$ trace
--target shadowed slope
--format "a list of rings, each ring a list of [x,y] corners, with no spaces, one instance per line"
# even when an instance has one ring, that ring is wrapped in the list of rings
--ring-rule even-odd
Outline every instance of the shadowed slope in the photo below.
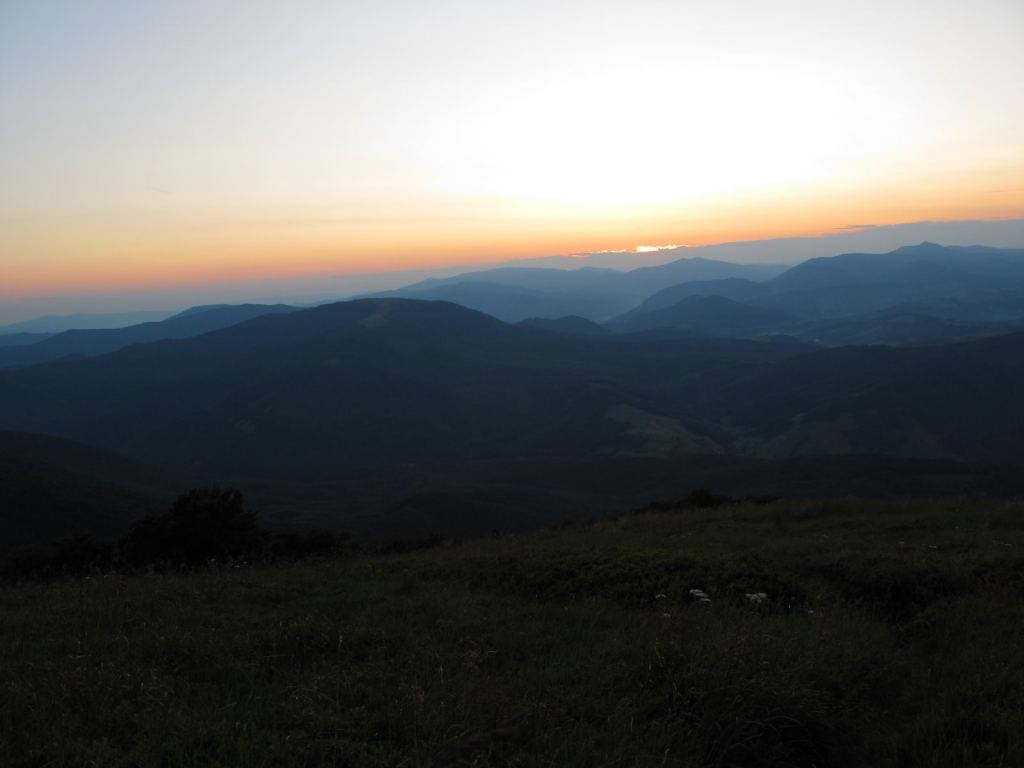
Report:
[[[690,296],[668,307],[644,313],[632,313],[608,324],[611,329],[624,332],[648,330],[660,328],[679,328],[711,336],[751,337],[769,333],[787,333],[799,323],[798,318],[778,310],[748,305],[719,296]]]
[[[677,457],[701,454],[775,456],[852,453],[951,458],[971,462],[1016,462],[1024,450],[1024,334],[929,349],[846,348],[808,354],[807,345],[716,339],[566,335],[513,326],[449,303],[405,300],[362,300],[258,319],[192,339],[137,345],[111,355],[0,373],[0,427],[62,435],[160,464],[193,470],[294,481],[339,482],[363,477],[367,469],[529,460],[580,459],[624,455]]]
[[[44,545],[54,540],[85,534],[105,539],[123,533],[129,524],[166,504],[186,481],[177,476],[139,462],[66,440],[35,434],[0,432],[0,553],[20,547]]]
[[[513,327],[450,303],[365,299],[255,320],[194,339],[135,346],[102,358],[57,363],[0,374],[0,424],[14,428],[60,434],[171,465],[280,476],[332,477],[397,462],[434,462],[570,455],[644,449],[651,442],[643,414],[669,414],[677,444],[703,440],[701,420],[684,401],[703,375],[778,358],[796,351],[740,342],[679,342],[635,343],[559,335]],[[633,409],[625,418],[611,417],[612,409],[625,405]]]

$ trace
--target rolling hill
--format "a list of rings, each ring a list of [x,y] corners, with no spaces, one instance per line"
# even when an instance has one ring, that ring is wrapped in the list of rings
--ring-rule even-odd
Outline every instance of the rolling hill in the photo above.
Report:
[[[47,315],[6,325],[0,327],[0,335],[25,332],[54,334],[73,329],[86,329],[117,328],[149,322],[156,322],[170,317],[174,311],[163,311],[148,310],[144,311],[107,313],[81,313],[57,315]]]
[[[517,325],[524,327],[571,335],[605,335],[611,332],[606,327],[581,317],[571,315],[558,318],[528,318],[517,323]]]
[[[447,301],[490,315],[506,322],[515,322],[530,318],[555,318],[571,315],[592,319],[603,319],[622,312],[634,303],[631,297],[610,293],[589,292],[584,290],[562,291],[545,290],[514,285],[468,280],[464,282],[445,282],[427,287],[392,292],[384,295],[391,297],[404,297],[430,301]]]
[[[685,281],[725,279],[765,280],[785,270],[783,266],[759,264],[737,264],[701,258],[683,258],[664,264],[622,272],[608,269],[501,268],[471,272],[443,279],[434,278],[376,296],[452,301],[512,323],[532,317],[553,319],[567,315],[578,315],[593,321],[604,321],[627,311],[664,286]]]
[[[888,347],[845,347],[830,349],[787,360],[784,364],[767,366],[755,375],[725,382],[716,393],[717,405],[708,405],[745,427],[734,445],[738,451],[773,457],[871,452],[878,454],[1020,463],[1024,440],[1024,334],[1016,333],[949,345],[899,349]]]
[[[18,332],[8,333],[0,334],[0,347],[22,346],[37,343],[51,337],[54,334],[44,333]]]
[[[770,279],[759,282],[737,279],[694,282],[688,281],[653,294],[636,308],[636,312],[644,313],[664,308],[692,295],[715,295],[760,306],[781,309],[809,319],[858,315],[877,312],[911,302],[965,301],[980,295],[992,300],[1011,300],[1024,311],[1024,250],[976,247],[945,247],[928,242],[883,254],[854,253],[814,259],[801,263]]]
[[[243,474],[328,479],[383,465],[551,457],[622,452],[715,451],[725,435],[711,434],[701,414],[690,405],[708,377],[729,379],[748,367],[797,353],[803,348],[736,341],[664,341],[625,343],[620,339],[560,335],[512,326],[452,304],[403,300],[362,300],[258,319],[195,338],[134,346],[104,357],[66,361],[0,373],[0,425],[6,428],[57,434],[162,464]]]
[[[607,323],[612,329],[640,329],[705,326],[715,334],[749,336],[758,332],[786,332],[807,340],[832,345],[855,343],[884,344],[938,343],[1010,332],[1024,325],[1024,250],[942,246],[926,243],[883,254],[849,254],[806,261],[762,283],[740,278],[685,282],[657,291],[633,309]],[[723,313],[720,323],[703,323],[672,307],[700,305],[701,297],[717,297]],[[751,314],[751,307],[788,314],[792,320],[783,330],[780,316],[762,323],[750,322],[732,330],[731,323]]]
[[[906,311],[890,311],[874,315],[810,321],[797,326],[790,332],[804,339],[832,346],[865,345],[920,346],[946,343],[1005,334],[1024,329],[1024,319],[1018,322],[969,322]]]
[[[103,539],[122,534],[132,522],[151,512],[158,511],[174,497],[174,493],[189,483],[188,478],[67,440],[35,434],[0,432],[0,554],[23,547],[38,547],[56,540],[85,534]]]
[[[33,343],[6,347],[0,344],[0,368],[24,367],[72,356],[88,357],[106,354],[134,344],[197,336],[267,314],[278,314],[294,311],[295,307],[284,305],[264,305],[247,304],[194,308],[164,320],[111,329],[68,330]]]
[[[631,332],[665,328],[685,329],[702,335],[744,338],[773,333],[788,333],[799,324],[799,318],[779,310],[753,306],[719,296],[691,295],[670,306],[645,313],[631,313],[607,324],[608,328],[621,332]]]
[[[55,434],[177,469],[293,481],[331,482],[360,477],[369,469],[628,455],[668,457],[719,454],[783,457],[815,454],[870,453],[1002,463],[1018,461],[1024,446],[1024,334],[923,349],[844,348],[814,352],[808,345],[717,339],[566,335],[513,326],[450,303],[404,300],[360,300],[256,319],[195,338],[134,346],[103,357],[65,361],[0,373],[0,428]]]
[[[609,334],[583,320],[512,326],[452,303],[392,299],[353,301],[254,319],[193,338],[134,345],[110,354],[0,372],[0,429],[60,436],[0,436],[0,465],[4,474],[7,541],[26,544],[82,531],[108,536],[189,484],[213,483],[239,486],[271,526],[339,527],[367,538],[527,529],[562,519],[586,519],[656,498],[674,498],[703,485],[723,492],[780,495],[1005,493],[1022,491],[1019,467],[1024,441],[1024,334],[926,348],[852,347],[821,350],[803,343],[684,337],[670,333]]]

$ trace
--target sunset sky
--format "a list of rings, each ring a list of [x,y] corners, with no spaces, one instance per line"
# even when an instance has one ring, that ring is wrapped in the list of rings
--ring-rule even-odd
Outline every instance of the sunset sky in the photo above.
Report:
[[[215,1],[1,0],[0,5],[0,299],[209,281],[407,269],[659,244],[695,244],[825,232],[851,224],[1024,217],[1024,4],[1019,0],[926,0],[767,2],[756,0],[438,2],[427,0],[245,2]]]

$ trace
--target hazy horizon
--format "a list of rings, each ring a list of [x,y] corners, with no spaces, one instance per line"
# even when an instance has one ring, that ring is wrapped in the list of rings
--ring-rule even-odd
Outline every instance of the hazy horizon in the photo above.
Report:
[[[806,3],[523,3],[508,8],[474,3],[199,3],[6,3],[0,10],[0,297],[5,305],[31,296],[161,291],[164,286],[241,283],[464,266],[551,255],[814,235],[857,224],[1014,218],[1024,215],[1024,103],[1019,97],[1024,6],[1015,2]]]
[[[795,264],[810,258],[832,256],[851,251],[882,252],[928,240],[945,245],[984,245],[996,247],[1024,247],[1024,218],[988,221],[916,222],[884,226],[866,225],[848,226],[815,236],[784,237],[767,240],[741,240],[706,245],[599,251],[595,253],[530,257],[502,262],[482,260],[476,264],[373,273],[279,277],[256,281],[230,281],[157,287],[147,290],[30,297],[0,302],[0,328],[44,317],[120,314],[160,311],[170,314],[196,305],[226,303],[313,303],[334,298],[342,299],[364,293],[398,288],[429,277],[445,277],[499,266],[571,268],[591,267],[626,270],[666,263],[681,258],[699,257],[740,263]]]

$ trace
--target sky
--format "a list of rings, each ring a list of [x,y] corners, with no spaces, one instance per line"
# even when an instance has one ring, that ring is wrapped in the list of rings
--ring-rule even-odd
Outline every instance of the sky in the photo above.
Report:
[[[751,0],[440,2],[435,0],[315,1],[0,0],[0,301],[27,307],[34,297],[100,295],[194,285],[424,269],[559,254],[824,234],[857,224],[1024,218],[1024,4],[1018,0],[759,1]]]

